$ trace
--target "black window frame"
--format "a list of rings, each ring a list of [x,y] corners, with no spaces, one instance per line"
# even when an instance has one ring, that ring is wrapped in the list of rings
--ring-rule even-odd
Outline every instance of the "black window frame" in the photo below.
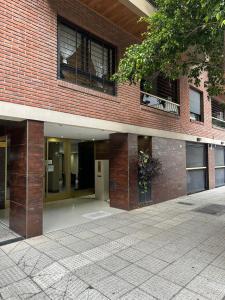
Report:
[[[81,35],[81,37],[86,39],[86,48],[91,41],[108,49],[108,51],[112,50],[112,65],[110,62],[110,58],[108,58],[108,65],[110,64],[110,67],[113,73],[108,75],[112,76],[116,71],[117,61],[117,55],[118,51],[116,46],[98,37],[85,29],[80,27],[60,16],[58,16],[57,19],[57,77],[59,80],[63,80],[67,82],[71,82],[71,81],[63,79],[61,74],[62,68],[69,69],[76,73],[80,73],[88,78],[94,79],[98,82],[110,84],[112,88],[112,93],[107,92],[102,89],[95,87],[92,85],[85,85],[77,83],[72,81],[74,83],[86,88],[89,88],[93,90],[114,96],[118,95],[117,94],[117,86],[115,82],[107,79],[103,79],[87,71],[88,66],[84,64],[88,64],[88,59],[83,59],[84,71],[77,68],[74,68],[65,64],[61,63],[60,50],[60,37],[59,28],[60,24],[68,27]],[[83,42],[82,45],[83,47]]]
[[[190,119],[191,121],[195,121],[203,123],[204,121],[204,98],[203,91],[202,91],[199,89],[195,87],[191,86],[189,86],[189,105]],[[200,94],[200,115],[193,112],[191,112],[190,101],[191,100],[190,97],[190,90],[192,90]],[[193,115],[197,118],[192,118],[191,115]]]

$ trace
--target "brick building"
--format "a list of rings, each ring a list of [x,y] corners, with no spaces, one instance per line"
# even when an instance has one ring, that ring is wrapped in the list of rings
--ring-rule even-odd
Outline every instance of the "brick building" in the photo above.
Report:
[[[101,161],[109,161],[109,196],[111,206],[124,209],[131,209],[144,204],[139,201],[137,158],[139,149],[147,149],[162,162],[162,174],[153,182],[147,203],[151,202],[156,203],[191,193],[214,188],[225,184],[225,114],[225,109],[222,98],[210,99],[202,86],[197,88],[189,84],[186,77],[172,83],[161,75],[154,81],[152,94],[143,93],[140,86],[115,85],[110,79],[124,50],[128,45],[140,41],[141,34],[145,29],[145,23],[136,23],[140,16],[151,14],[155,9],[148,0],[79,0],[23,0],[19,1],[3,0],[0,9],[1,15],[0,38],[0,72],[1,76],[0,103],[0,161],[0,207],[4,209],[9,206],[9,227],[24,237],[31,237],[42,233],[43,205],[45,201],[60,200],[96,192],[96,172],[101,172]]]

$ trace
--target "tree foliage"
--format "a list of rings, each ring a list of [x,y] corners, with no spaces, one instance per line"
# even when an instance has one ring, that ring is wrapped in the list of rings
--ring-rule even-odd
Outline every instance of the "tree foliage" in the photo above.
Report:
[[[125,53],[119,64],[118,72],[114,75],[114,79],[121,83],[128,82],[132,84],[138,83],[142,78],[150,80],[160,72],[164,74],[170,79],[176,79],[182,76],[186,76],[198,86],[201,80],[201,75],[206,71],[208,75],[208,79],[203,82],[210,95],[215,95],[224,94],[225,79],[224,75],[225,69],[225,43],[224,39],[225,25],[225,0],[156,0],[157,10],[152,16],[146,17],[143,21],[147,22],[147,31],[143,35],[143,39],[141,43],[132,45],[126,49]]]

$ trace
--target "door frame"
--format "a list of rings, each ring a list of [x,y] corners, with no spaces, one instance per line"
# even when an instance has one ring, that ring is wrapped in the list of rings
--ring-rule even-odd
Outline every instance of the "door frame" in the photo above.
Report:
[[[5,198],[4,200],[5,204],[5,208],[8,208],[9,206],[9,205],[7,201],[7,160],[8,162],[7,155],[7,143],[8,141],[7,136],[1,136],[0,139],[0,148],[4,148],[5,150]]]

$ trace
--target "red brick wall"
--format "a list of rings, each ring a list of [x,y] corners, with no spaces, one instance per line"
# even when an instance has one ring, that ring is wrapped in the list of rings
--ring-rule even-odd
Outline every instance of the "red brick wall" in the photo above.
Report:
[[[0,78],[2,85],[0,92],[0,100],[5,101],[86,116],[131,124],[179,132],[218,139],[225,139],[225,134],[223,130],[212,129],[211,120],[211,104],[207,99],[207,93],[204,91],[204,104],[205,120],[204,125],[190,122],[189,113],[188,84],[186,80],[182,79],[180,84],[181,90],[180,100],[181,104],[181,113],[180,118],[148,108],[141,107],[139,103],[139,87],[126,85],[118,87],[117,97],[108,96],[101,93],[78,87],[72,84],[63,83],[57,79],[57,14],[86,29],[117,46],[119,55],[127,45],[135,41],[134,37],[82,5],[76,0],[47,0],[2,0],[0,8],[1,17],[0,36]]]

